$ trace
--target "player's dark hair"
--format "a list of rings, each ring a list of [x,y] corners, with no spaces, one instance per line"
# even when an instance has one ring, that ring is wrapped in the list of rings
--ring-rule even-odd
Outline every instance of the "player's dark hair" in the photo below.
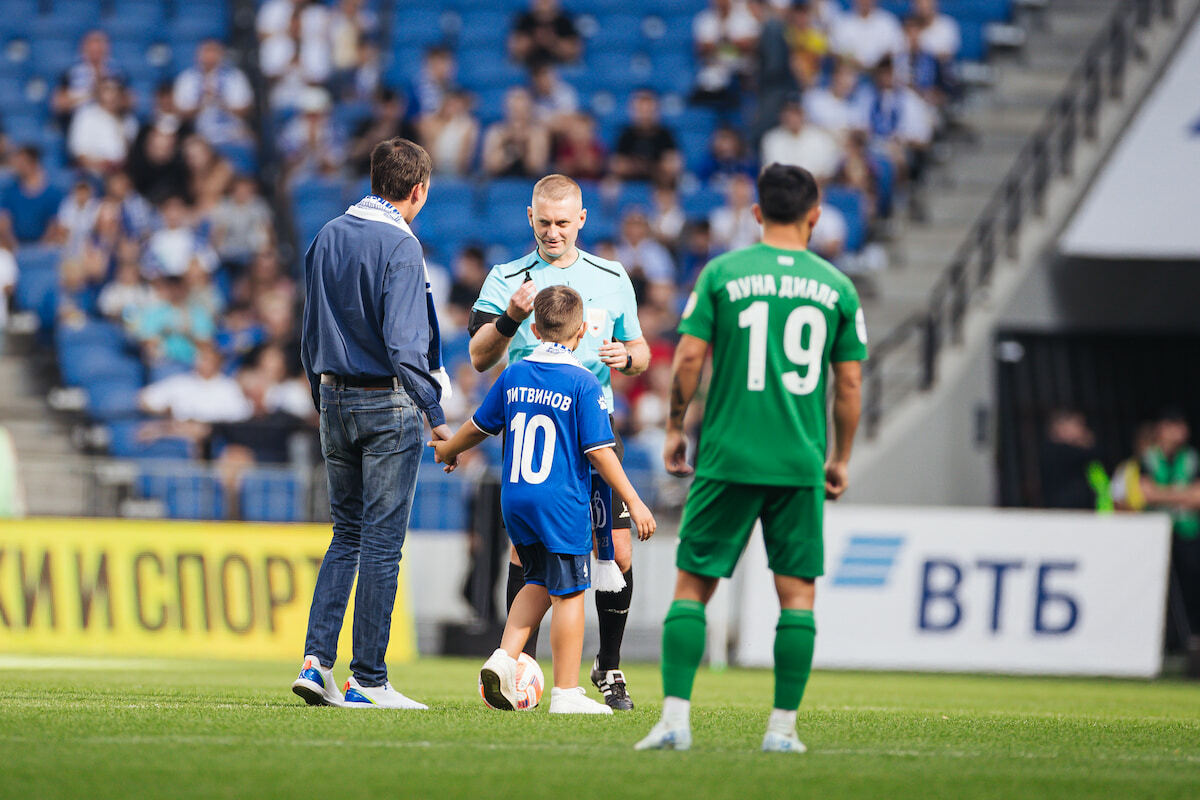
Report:
[[[572,336],[579,328],[583,320],[583,301],[578,292],[568,286],[556,285],[541,290],[534,298],[533,307],[534,318],[543,341],[559,342]]]
[[[758,202],[765,220],[778,224],[792,224],[803,218],[819,201],[819,190],[816,181],[810,172],[800,166],[772,163],[763,169],[757,180]]]
[[[429,181],[432,165],[430,156],[420,145],[401,137],[395,137],[378,143],[372,152],[370,160],[371,190],[373,194],[390,201],[404,202],[417,184],[425,184]]]

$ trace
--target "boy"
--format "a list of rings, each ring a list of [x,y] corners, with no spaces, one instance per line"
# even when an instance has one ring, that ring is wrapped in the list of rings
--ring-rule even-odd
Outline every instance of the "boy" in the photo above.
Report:
[[[472,419],[448,441],[429,442],[447,472],[454,471],[459,455],[492,435],[507,431],[501,502],[505,525],[522,561],[526,583],[513,602],[500,646],[483,666],[480,675],[486,701],[495,708],[516,708],[516,661],[530,634],[552,606],[551,634],[554,672],[549,713],[612,714],[610,706],[588,699],[578,683],[584,628],[583,592],[590,586],[588,566],[592,548],[589,463],[627,504],[640,540],[647,540],[655,531],[656,521],[631,485],[613,450],[615,443],[600,382],[572,354],[586,332],[581,295],[569,287],[557,285],[539,291],[533,302],[533,332],[543,343],[533,353],[503,372]]]

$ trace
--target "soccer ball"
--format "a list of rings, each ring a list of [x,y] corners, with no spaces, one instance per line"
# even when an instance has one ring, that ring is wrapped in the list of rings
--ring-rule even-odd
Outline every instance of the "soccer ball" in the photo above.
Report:
[[[537,707],[542,697],[544,689],[544,674],[536,661],[526,653],[522,652],[517,660],[516,677],[516,682],[519,698],[514,709],[521,711],[528,711]],[[484,702],[489,708],[493,708],[483,696],[483,688],[481,680],[479,686],[480,695]]]

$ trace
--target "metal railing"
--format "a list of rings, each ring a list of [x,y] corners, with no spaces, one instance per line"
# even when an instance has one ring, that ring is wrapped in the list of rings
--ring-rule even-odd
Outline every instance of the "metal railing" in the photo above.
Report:
[[[928,307],[901,322],[887,337],[873,347],[864,371],[864,431],[869,438],[876,436],[884,413],[913,392],[929,390],[936,381],[939,357],[946,346],[962,344],[965,317],[976,299],[990,285],[1000,253],[1011,259],[1017,257],[1022,229],[1030,217],[1044,217],[1046,192],[1056,177],[1072,177],[1076,150],[1079,140],[1095,141],[1099,134],[1099,117],[1105,99],[1122,99],[1129,59],[1144,61],[1148,56],[1137,37],[1158,18],[1169,21],[1176,18],[1175,0],[1122,0],[1082,57],[1067,84],[1036,131],[1029,137],[1010,169],[931,290]]]

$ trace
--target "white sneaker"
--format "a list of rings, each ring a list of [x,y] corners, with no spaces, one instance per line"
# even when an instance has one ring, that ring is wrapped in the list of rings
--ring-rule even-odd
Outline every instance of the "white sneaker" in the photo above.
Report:
[[[672,750],[685,751],[690,749],[691,743],[691,737],[690,728],[686,723],[682,725],[673,725],[664,718],[659,721],[647,736],[635,745],[635,750]]]
[[[793,731],[787,734],[768,730],[763,739],[762,752],[789,752],[801,754],[806,752],[807,748],[798,738],[797,734]]]
[[[517,662],[502,649],[497,648],[480,669],[479,680],[485,702],[493,708],[503,710],[514,710],[521,698],[517,690],[516,681]]]
[[[318,705],[343,706],[343,696],[338,690],[330,668],[323,667],[316,656],[306,655],[299,675],[292,685],[292,691],[310,705]]]
[[[371,687],[362,687],[355,678],[351,677],[345,684],[344,689],[343,707],[350,708],[376,708],[414,710],[427,710],[428,706],[411,699],[394,689],[389,682],[381,686]]]
[[[614,711],[608,706],[587,697],[583,687],[576,687],[568,689],[552,687],[549,714],[579,714],[612,715]]]

